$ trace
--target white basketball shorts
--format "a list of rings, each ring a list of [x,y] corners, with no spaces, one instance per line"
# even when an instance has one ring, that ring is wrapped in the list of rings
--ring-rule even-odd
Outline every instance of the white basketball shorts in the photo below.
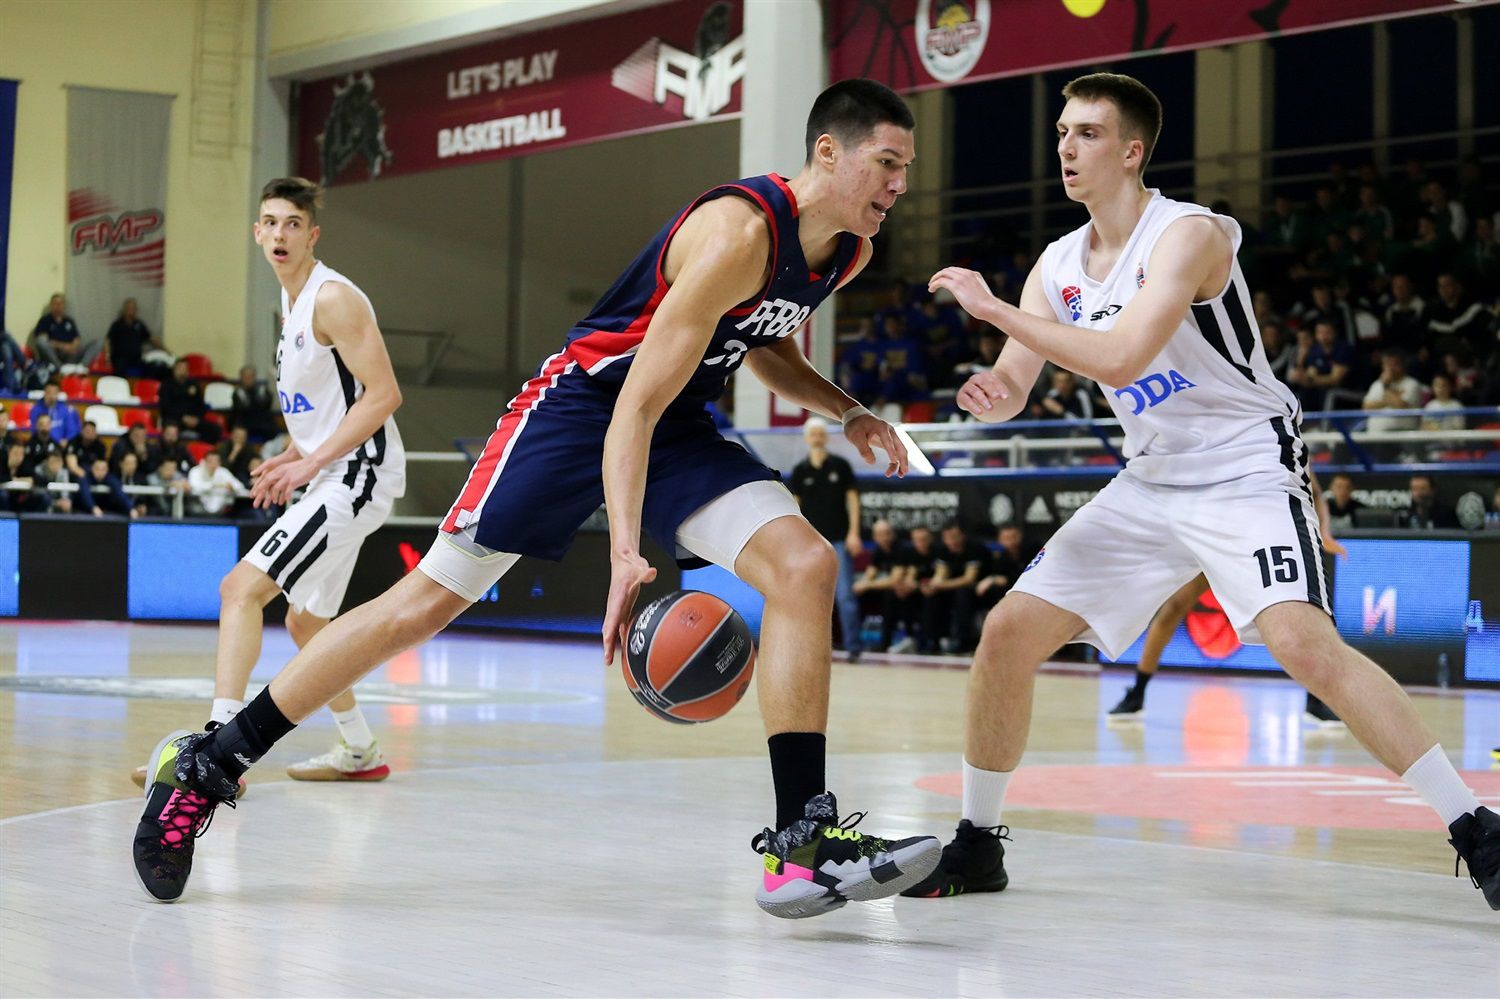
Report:
[[[243,559],[268,575],[279,586],[294,609],[331,620],[338,614],[363,541],[387,520],[396,499],[404,494],[405,474],[359,462],[341,462],[319,473],[309,484],[303,496],[274,521]]]
[[[1262,610],[1276,603],[1301,600],[1329,612],[1330,605],[1317,518],[1309,495],[1281,470],[1260,471],[1230,482],[1201,486],[1163,486],[1142,482],[1126,469],[1061,527],[1018,579],[1013,591],[1028,593],[1084,618],[1088,628],[1075,640],[1092,644],[1112,659],[1118,658],[1145,629],[1166,598],[1202,571],[1243,643],[1264,644],[1253,621]]]

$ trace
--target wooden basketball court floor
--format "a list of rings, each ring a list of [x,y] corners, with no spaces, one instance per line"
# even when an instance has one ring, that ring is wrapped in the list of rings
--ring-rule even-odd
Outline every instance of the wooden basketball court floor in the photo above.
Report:
[[[1495,996],[1500,993],[1500,918],[1453,868],[1453,855],[1433,815],[1346,736],[1303,725],[1301,692],[1284,679],[1165,674],[1152,683],[1147,721],[1121,727],[1102,720],[1128,680],[1125,671],[1051,670],[1041,678],[1031,750],[1008,798],[1010,888],[1004,894],[855,904],[821,918],[785,922],[761,914],[752,897],[761,863],[748,844],[773,813],[763,737],[752,698],[718,723],[678,728],[646,716],[588,642],[450,634],[384,665],[360,690],[395,775],[382,785],[291,783],[281,768],[333,742],[326,712],[294,732],[255,771],[241,808],[216,814],[183,901],[152,904],[134,881],[127,848],[143,800],[127,776],[169,728],[201,724],[210,690],[212,627],[90,623],[0,625],[0,995],[537,995],[938,995]],[[844,811],[870,810],[861,827],[883,834],[950,833],[956,820],[964,670],[898,665],[835,666],[829,778]],[[1418,693],[1417,702],[1466,777],[1491,807],[1500,806],[1500,771],[1490,769],[1489,748],[1500,743],[1500,692]],[[256,677],[269,678],[292,651],[284,632],[271,632]]]

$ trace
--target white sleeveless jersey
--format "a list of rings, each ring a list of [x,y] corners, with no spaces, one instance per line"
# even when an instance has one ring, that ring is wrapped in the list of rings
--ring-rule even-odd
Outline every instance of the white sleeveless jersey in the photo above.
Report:
[[[364,387],[345,365],[334,347],[319,344],[312,328],[317,294],[324,282],[335,281],[349,286],[369,305],[369,299],[350,280],[318,261],[294,306],[283,288],[281,299],[283,322],[277,353],[277,386],[280,405],[291,439],[302,454],[308,456],[331,437],[351,406],[363,395]],[[344,458],[380,467],[388,484],[397,478],[404,482],[405,452],[394,418],[389,418],[375,434]]]
[[[1296,396],[1271,372],[1251,307],[1251,297],[1236,259],[1227,285],[1218,297],[1192,305],[1169,341],[1132,385],[1100,386],[1123,427],[1128,471],[1146,481],[1172,485],[1211,484],[1278,467],[1289,471],[1288,454],[1301,414]],[[1196,214],[1215,220],[1230,238],[1235,254],[1242,240],[1238,223],[1201,206],[1167,199],[1152,189],[1152,197],[1109,276],[1098,282],[1085,273],[1091,222],[1049,245],[1042,259],[1043,288],[1059,323],[1099,330],[1111,330],[1118,314],[1150,279],[1151,254],[1169,224]]]

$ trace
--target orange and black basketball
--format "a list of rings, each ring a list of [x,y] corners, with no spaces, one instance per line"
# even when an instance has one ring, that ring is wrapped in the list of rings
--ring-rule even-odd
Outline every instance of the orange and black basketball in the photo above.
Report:
[[[745,695],[753,673],[755,647],[746,621],[724,601],[703,591],[680,590],[651,602],[638,612],[625,638],[624,677],[631,694],[651,713],[669,722],[688,724],[710,721],[725,714]]]

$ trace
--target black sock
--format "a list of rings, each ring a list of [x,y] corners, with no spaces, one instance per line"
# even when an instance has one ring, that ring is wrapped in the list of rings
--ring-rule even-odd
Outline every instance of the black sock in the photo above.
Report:
[[[227,724],[217,729],[212,738],[205,746],[227,775],[237,780],[277,742],[295,727],[275,704],[267,687]]]
[[[1143,694],[1154,673],[1144,673],[1138,669],[1135,671],[1135,679],[1134,690]]]
[[[784,829],[805,816],[804,807],[808,800],[826,790],[825,775],[826,737],[821,733],[792,732],[773,735],[768,740],[777,807],[776,830]]]

